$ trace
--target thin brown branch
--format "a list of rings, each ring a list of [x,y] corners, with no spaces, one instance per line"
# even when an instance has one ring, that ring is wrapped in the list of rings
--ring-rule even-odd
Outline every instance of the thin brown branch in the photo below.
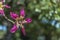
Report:
[[[8,20],[9,21],[14,24],[15,22],[9,19],[4,15],[4,18]]]

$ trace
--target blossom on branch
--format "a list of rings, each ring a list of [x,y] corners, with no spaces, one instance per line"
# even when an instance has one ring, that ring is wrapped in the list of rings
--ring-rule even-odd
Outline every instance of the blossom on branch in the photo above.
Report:
[[[0,13],[3,17],[5,15],[4,12],[4,8],[11,8],[11,7],[7,5],[3,5],[3,2],[0,2]]]
[[[20,28],[18,27],[23,28],[21,30],[24,35],[26,35],[24,25],[22,24],[27,23],[31,23],[33,21],[31,20],[33,19],[29,18],[24,19],[25,15],[25,13],[24,9],[21,9],[20,12],[20,16],[13,12],[10,12],[10,14],[11,18],[15,20],[15,22],[13,26],[10,31],[11,33],[15,33],[17,30],[18,29]]]

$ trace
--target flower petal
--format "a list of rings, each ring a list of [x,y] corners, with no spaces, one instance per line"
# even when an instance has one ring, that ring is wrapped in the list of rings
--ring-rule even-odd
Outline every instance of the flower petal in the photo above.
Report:
[[[10,16],[14,19],[16,19],[18,16],[16,13],[12,12],[10,12]]]
[[[10,31],[12,33],[16,32],[17,28],[18,29],[16,25],[14,24]]]
[[[7,8],[12,8],[10,6],[6,5],[4,6]]]
[[[3,15],[4,15],[4,10],[0,10],[0,14]]]
[[[28,23],[32,22],[32,19],[31,18],[27,18],[24,20]]]
[[[25,12],[23,7],[20,11],[20,16],[24,16],[23,17],[25,16]]]
[[[26,35],[25,28],[23,26],[21,30],[24,36]]]

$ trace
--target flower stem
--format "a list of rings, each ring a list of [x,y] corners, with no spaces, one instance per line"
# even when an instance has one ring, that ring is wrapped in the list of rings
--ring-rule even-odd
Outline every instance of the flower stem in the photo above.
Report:
[[[9,21],[14,24],[15,22],[9,19],[4,15],[4,18],[8,20]]]

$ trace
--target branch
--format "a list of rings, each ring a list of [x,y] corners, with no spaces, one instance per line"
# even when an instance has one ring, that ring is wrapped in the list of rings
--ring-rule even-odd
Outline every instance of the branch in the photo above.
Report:
[[[8,20],[9,21],[14,24],[15,22],[9,19],[4,15],[4,18]]]

